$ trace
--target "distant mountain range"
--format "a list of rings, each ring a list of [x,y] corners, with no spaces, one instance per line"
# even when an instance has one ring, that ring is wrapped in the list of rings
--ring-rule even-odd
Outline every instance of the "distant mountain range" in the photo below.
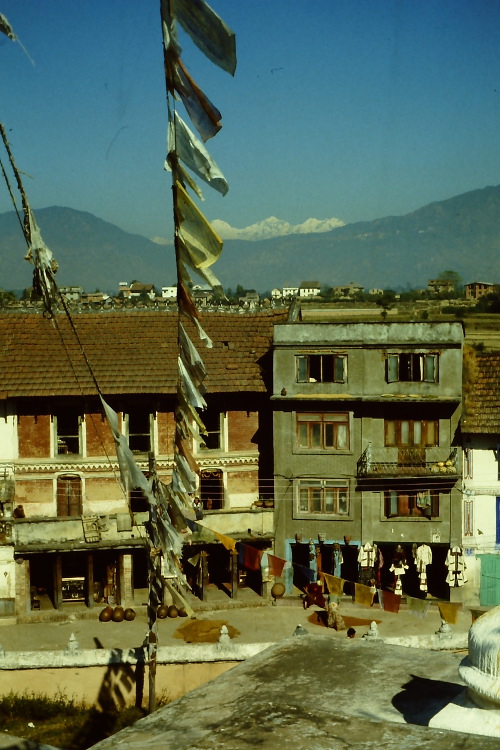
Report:
[[[369,288],[388,288],[425,287],[429,279],[448,269],[456,270],[465,281],[500,282],[500,185],[473,191],[442,201],[429,204],[409,214],[338,226],[340,220],[313,220],[294,226],[273,217],[243,230],[234,229],[223,222],[214,222],[217,229],[232,230],[245,239],[226,239],[220,260],[213,269],[224,287],[242,286],[263,291],[308,280],[331,286],[343,285],[353,281]],[[144,237],[130,234],[88,213],[61,207],[52,207],[34,211],[45,241],[59,262],[58,280],[61,285],[78,283],[89,292],[97,288],[115,292],[120,281],[140,280],[160,286],[174,283],[175,267],[172,246],[163,246]],[[15,212],[0,214],[0,288],[21,289],[31,284],[31,266],[23,259],[26,250]],[[294,232],[269,237],[274,229]],[[337,227],[324,231],[327,221],[337,222]],[[262,239],[256,239],[255,226],[259,229]]]
[[[320,220],[313,218],[308,219],[302,223],[297,225],[293,225],[287,222],[272,216],[264,220],[243,228],[236,228],[221,220],[215,220],[211,222],[212,226],[223,240],[232,239],[240,239],[253,241],[294,234],[323,233],[346,224],[342,220],[335,218]]]

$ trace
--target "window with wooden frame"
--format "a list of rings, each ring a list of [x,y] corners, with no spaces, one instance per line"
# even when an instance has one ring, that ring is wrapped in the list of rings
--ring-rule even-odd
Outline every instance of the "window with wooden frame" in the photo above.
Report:
[[[347,355],[332,353],[324,354],[309,354],[296,356],[296,372],[297,382],[306,383],[318,382],[323,383],[343,383],[347,381]]]
[[[349,512],[349,486],[347,481],[335,479],[296,479],[296,517],[323,516],[327,518],[337,516],[347,516]]]
[[[427,382],[434,383],[438,382],[439,355],[435,353],[419,353],[406,352],[400,353],[388,354],[386,361],[386,379],[388,383],[393,382]]]
[[[412,491],[386,490],[384,494],[384,513],[387,518],[401,517],[428,518],[439,517],[439,493],[429,489],[425,489],[421,491]]]
[[[349,450],[350,446],[349,413],[297,413],[296,417],[297,431],[297,448],[314,451],[325,450]]]
[[[201,435],[202,441],[199,446],[199,450],[223,450],[223,427],[225,413],[218,409],[209,407],[205,411],[201,412],[200,417],[205,427],[206,433]]]
[[[392,420],[386,419],[384,424],[385,432],[385,447],[433,447],[439,445],[439,420]]]
[[[56,413],[53,419],[55,428],[56,446],[56,455],[64,454],[81,455],[82,453],[81,439],[82,417],[79,412],[71,409],[64,409]]]
[[[82,478],[78,475],[68,474],[70,475],[61,475],[57,477],[56,497],[57,509],[57,517],[78,516],[82,516]]]

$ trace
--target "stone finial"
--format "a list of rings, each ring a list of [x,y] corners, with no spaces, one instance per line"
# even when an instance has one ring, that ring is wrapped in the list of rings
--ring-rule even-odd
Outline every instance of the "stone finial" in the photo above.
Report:
[[[226,646],[231,644],[231,639],[226,625],[222,625],[218,642],[221,645]]]
[[[80,649],[80,645],[76,638],[75,634],[71,633],[68,643],[66,647],[66,652],[70,652],[79,651]]]
[[[295,629],[293,633],[294,636],[307,635],[308,631],[300,624],[298,624]]]
[[[375,640],[379,639],[379,633],[377,623],[373,620],[370,625],[369,630],[361,637],[368,640]]]
[[[441,624],[438,630],[436,631],[436,635],[441,638],[451,638],[452,634],[451,628],[449,624],[443,619],[442,618],[441,623]]]

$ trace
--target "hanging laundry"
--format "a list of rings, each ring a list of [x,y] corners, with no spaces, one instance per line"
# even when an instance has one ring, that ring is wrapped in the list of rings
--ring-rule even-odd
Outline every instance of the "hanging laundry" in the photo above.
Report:
[[[402,591],[402,582],[401,578],[405,575],[406,571],[409,567],[406,561],[406,555],[401,545],[398,544],[393,554],[392,564],[388,571],[393,572],[395,585],[394,593],[397,595],[401,595]]]
[[[341,567],[343,563],[343,558],[341,548],[339,543],[334,543],[332,553],[332,568],[334,576],[340,577],[341,573]]]
[[[268,559],[268,563],[269,575],[273,577],[280,577],[282,574],[286,561],[269,553],[267,555]]]
[[[372,545],[369,541],[360,547],[358,554],[358,558],[359,574],[358,576],[360,584],[369,585],[375,580],[375,566],[377,559],[377,545]]]
[[[420,583],[420,590],[427,592],[427,566],[432,564],[432,550],[428,545],[422,544],[417,549],[414,556],[415,558],[415,563]]]
[[[170,12],[175,17],[192,40],[205,55],[215,64],[233,76],[237,65],[235,37],[234,33],[226,24],[204,0],[170,0]]]
[[[358,563],[360,567],[374,568],[377,557],[377,545],[372,545],[369,541],[360,547],[358,554]]]
[[[168,137],[169,149],[169,156],[174,153],[178,159],[182,160],[184,164],[209,185],[225,196],[229,189],[226,179],[204,145],[189,128],[182,118],[174,111],[173,120],[169,124],[169,133]]]
[[[431,505],[431,496],[429,491],[422,491],[417,493],[416,500],[416,504],[418,508],[423,509],[428,509]]]
[[[448,573],[445,581],[452,587],[459,587],[464,585],[467,581],[466,566],[462,548],[458,546],[455,546],[448,551],[445,563],[448,569]]]

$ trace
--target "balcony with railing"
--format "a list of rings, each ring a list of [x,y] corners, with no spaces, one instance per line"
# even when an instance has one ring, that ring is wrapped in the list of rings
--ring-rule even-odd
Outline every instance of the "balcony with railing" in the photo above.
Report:
[[[357,477],[431,477],[456,480],[459,473],[457,448],[449,449],[417,447],[419,448],[373,448],[370,443],[357,461]]]

